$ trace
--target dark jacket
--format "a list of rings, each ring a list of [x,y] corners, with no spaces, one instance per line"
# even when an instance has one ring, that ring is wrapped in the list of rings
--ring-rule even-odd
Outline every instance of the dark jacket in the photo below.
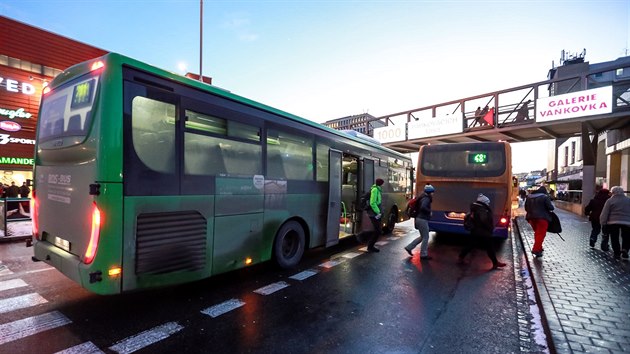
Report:
[[[6,197],[9,198],[17,198],[19,194],[19,187],[15,186],[16,185],[12,185],[6,189]]]
[[[475,236],[486,237],[492,237],[494,229],[494,222],[492,216],[492,212],[490,208],[486,205],[480,202],[475,202],[470,205],[470,210],[472,214],[473,223],[474,225],[471,234]]]
[[[589,221],[599,223],[602,210],[606,201],[606,200],[610,198],[610,192],[606,189],[601,189],[590,201],[588,205],[585,208],[585,215],[589,216]]]
[[[550,222],[552,220],[550,213],[554,208],[550,198],[545,189],[541,187],[534,193],[527,196],[525,203],[526,216],[526,220],[535,219],[544,219]]]
[[[417,206],[418,213],[416,217],[421,219],[430,220],[431,214],[431,209],[432,197],[431,195],[424,192],[423,192],[417,200],[418,205]]]

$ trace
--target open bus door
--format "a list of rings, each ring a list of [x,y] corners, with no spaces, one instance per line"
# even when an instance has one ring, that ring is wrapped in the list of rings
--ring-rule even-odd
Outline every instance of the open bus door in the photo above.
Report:
[[[342,155],[341,151],[334,150],[330,149],[329,152],[329,184],[328,207],[327,223],[326,248],[335,245],[339,242],[341,206],[342,173]]]
[[[367,159],[362,159],[360,162],[359,182],[361,187],[359,194],[360,196],[369,191],[374,183],[375,178],[374,171],[374,161]],[[364,230],[372,230],[373,227],[367,215],[367,212],[361,210],[357,210],[357,220],[359,220],[359,224],[360,226],[356,233],[358,233]],[[359,203],[357,200],[357,205]]]

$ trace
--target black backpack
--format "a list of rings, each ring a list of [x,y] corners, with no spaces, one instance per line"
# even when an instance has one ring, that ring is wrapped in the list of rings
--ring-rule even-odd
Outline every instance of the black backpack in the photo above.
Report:
[[[364,193],[360,198],[359,202],[359,206],[360,210],[366,211],[371,210],[370,202],[371,192],[371,188],[370,190]]]

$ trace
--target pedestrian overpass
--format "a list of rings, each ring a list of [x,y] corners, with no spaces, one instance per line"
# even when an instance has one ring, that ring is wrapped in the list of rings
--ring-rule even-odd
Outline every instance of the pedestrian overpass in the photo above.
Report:
[[[373,135],[385,146],[403,153],[417,152],[421,145],[430,144],[488,141],[527,142],[549,139],[561,139],[581,136],[583,165],[583,204],[592,198],[595,182],[595,165],[597,161],[598,136],[605,132],[620,130],[630,127],[630,57],[624,57],[611,62],[593,65],[582,74],[534,83],[377,117],[386,126],[373,129]],[[558,171],[557,148],[554,173]],[[625,174],[630,175],[626,169]]]

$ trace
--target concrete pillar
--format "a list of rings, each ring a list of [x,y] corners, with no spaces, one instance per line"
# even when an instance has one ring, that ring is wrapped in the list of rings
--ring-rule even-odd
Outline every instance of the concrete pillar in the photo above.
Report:
[[[584,209],[589,202],[594,196],[595,182],[595,165],[584,165],[583,168],[582,193],[582,198],[581,202],[582,206],[579,214],[583,216],[584,214]]]
[[[621,173],[621,152],[614,152],[608,156],[608,166],[609,166],[607,179],[608,181],[608,187],[616,186],[621,185],[621,179],[620,181]]]
[[[630,176],[629,172],[630,164],[630,149],[625,149],[621,151],[620,168],[620,181],[619,185],[623,187],[624,191],[628,191],[630,187],[630,179],[629,181]]]

